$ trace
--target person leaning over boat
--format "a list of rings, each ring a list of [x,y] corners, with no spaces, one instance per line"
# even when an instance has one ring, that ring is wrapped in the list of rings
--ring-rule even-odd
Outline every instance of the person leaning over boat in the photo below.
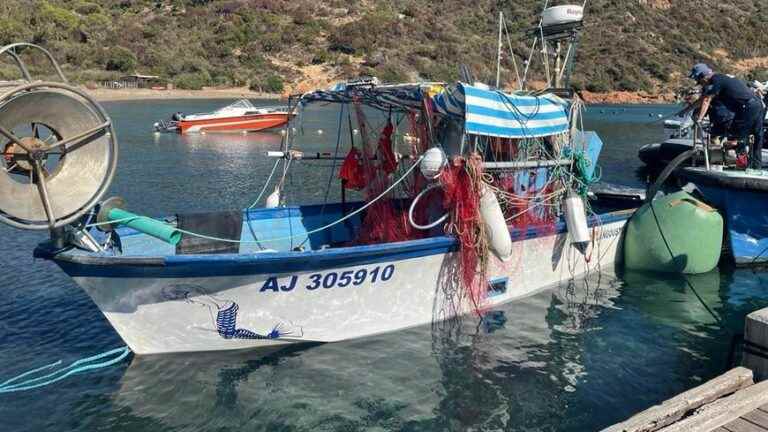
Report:
[[[699,114],[695,120],[698,124],[703,120],[713,101],[721,102],[728,110],[734,113],[734,118],[729,131],[729,135],[737,139],[741,156],[737,158],[740,166],[746,167],[744,154],[751,136],[755,142],[750,148],[749,167],[753,169],[761,169],[762,165],[761,159],[763,119],[764,112],[762,103],[756,95],[741,81],[723,74],[717,74],[704,63],[694,65],[688,77],[695,80],[703,87],[702,96],[688,108],[693,109],[700,106]]]
[[[728,134],[730,130],[734,115],[721,101],[714,99],[706,115],[709,118],[710,126],[709,132],[712,139],[716,144],[722,145],[727,148],[735,148],[738,142]],[[691,118],[695,120],[699,116],[700,110],[693,104],[700,99],[701,89],[697,91],[693,91],[685,95],[683,99],[686,105],[685,109],[676,115],[681,116],[692,110]]]
[[[735,147],[737,143],[733,137],[729,135],[735,114],[728,109],[719,99],[713,99],[707,114],[710,122],[710,136],[713,138],[728,140],[727,147]],[[699,119],[700,110],[695,110],[693,114],[694,119]]]

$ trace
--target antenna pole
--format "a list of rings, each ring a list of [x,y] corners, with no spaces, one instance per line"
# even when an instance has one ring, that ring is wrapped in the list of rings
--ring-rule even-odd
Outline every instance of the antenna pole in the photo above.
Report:
[[[503,13],[501,10],[499,13],[499,28],[498,35],[497,56],[497,60],[496,83],[496,88],[499,89],[500,84],[500,80],[502,48],[502,42],[503,20]]]

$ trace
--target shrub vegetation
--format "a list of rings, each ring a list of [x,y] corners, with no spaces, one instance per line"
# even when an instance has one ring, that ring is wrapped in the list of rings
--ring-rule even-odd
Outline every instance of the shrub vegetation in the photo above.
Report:
[[[320,65],[344,79],[373,73],[386,80],[455,80],[459,64],[468,64],[477,78],[491,83],[495,76],[496,30],[499,7],[506,13],[517,63],[522,67],[530,46],[523,32],[536,24],[541,0],[517,0],[513,2],[448,0],[429,2],[418,0],[311,0],[1,0],[0,5],[0,44],[22,41],[38,43],[51,50],[74,80],[91,80],[94,76],[135,72],[160,75],[186,89],[210,85],[246,85],[268,91],[278,91],[301,76],[300,68]],[[675,0],[668,9],[655,7],[656,2],[590,0],[574,81],[576,86],[594,91],[621,90],[657,91],[675,88],[684,82],[687,69],[696,61],[705,61],[726,72],[738,72],[743,76],[766,77],[765,69],[736,70],[731,67],[739,59],[768,56],[768,10],[764,0],[731,0],[727,1]],[[542,71],[540,58],[534,57],[530,70],[540,78]],[[13,72],[4,58],[0,68],[0,78]],[[504,60],[505,78],[513,78],[510,58]]]

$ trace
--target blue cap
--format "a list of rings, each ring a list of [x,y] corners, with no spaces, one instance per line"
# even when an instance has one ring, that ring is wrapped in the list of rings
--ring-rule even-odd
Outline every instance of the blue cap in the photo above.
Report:
[[[698,80],[712,73],[712,69],[707,65],[703,63],[700,63],[693,66],[689,75],[689,78],[696,80]]]

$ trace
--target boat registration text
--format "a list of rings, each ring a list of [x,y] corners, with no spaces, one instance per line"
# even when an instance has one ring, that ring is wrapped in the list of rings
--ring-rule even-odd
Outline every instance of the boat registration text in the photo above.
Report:
[[[395,265],[388,265],[384,267],[378,266],[371,268],[363,268],[356,270],[349,270],[341,272],[337,272],[315,273],[308,276],[309,283],[304,286],[305,289],[311,291],[321,288],[325,289],[340,288],[351,286],[359,286],[366,282],[375,283],[380,281],[385,282],[389,281],[394,275],[395,269]],[[267,278],[259,292],[290,292],[297,288],[299,278],[298,274],[293,276],[281,277],[274,276]]]

